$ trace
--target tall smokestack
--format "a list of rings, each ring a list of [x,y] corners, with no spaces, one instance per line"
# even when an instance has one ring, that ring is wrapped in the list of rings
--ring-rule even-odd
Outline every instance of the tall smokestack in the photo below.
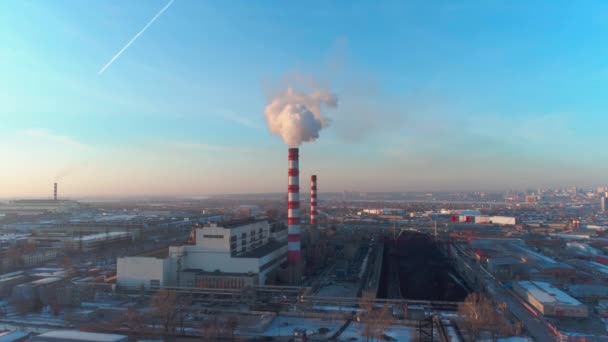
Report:
[[[53,198],[56,202],[57,198],[57,184],[55,181],[54,185],[54,189]]]
[[[298,263],[301,259],[300,248],[300,233],[299,194],[299,148],[289,148],[288,153],[288,262],[294,264]]]
[[[311,178],[310,199],[310,223],[311,225],[315,225],[317,223],[316,219],[317,213],[317,176],[312,174]]]

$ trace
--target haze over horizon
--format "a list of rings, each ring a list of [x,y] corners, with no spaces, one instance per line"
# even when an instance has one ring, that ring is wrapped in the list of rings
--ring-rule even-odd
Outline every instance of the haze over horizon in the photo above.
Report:
[[[480,191],[550,187],[605,185],[608,172],[608,150],[602,137],[607,124],[608,50],[604,37],[608,35],[608,3],[601,1],[466,1],[455,3],[441,1],[337,2],[219,1],[165,0],[133,1],[0,1],[0,149],[3,155],[0,170],[0,197],[51,197],[53,181],[60,182],[60,196],[180,195],[284,192],[287,184],[287,145],[266,127],[264,108],[288,86],[307,92],[318,89],[330,90],[340,102],[322,114],[327,117],[314,143],[303,142],[299,149],[302,185],[312,173],[319,175],[319,192],[362,191]]]

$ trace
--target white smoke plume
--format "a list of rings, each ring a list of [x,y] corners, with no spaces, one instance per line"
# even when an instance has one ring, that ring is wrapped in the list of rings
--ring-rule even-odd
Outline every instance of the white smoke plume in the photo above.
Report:
[[[312,142],[318,138],[320,130],[329,125],[329,119],[323,115],[322,107],[337,107],[337,97],[329,91],[323,90],[316,90],[308,94],[300,92],[292,88],[287,88],[286,91],[272,99],[266,107],[264,112],[267,124],[272,133],[280,136],[289,147],[297,147],[304,142]]]

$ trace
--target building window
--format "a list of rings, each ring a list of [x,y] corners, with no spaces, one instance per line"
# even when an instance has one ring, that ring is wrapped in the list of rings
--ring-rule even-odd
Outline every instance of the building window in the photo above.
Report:
[[[150,288],[160,288],[160,281],[158,280],[150,280]]]
[[[203,235],[204,238],[213,238],[222,239],[225,237],[222,235]]]

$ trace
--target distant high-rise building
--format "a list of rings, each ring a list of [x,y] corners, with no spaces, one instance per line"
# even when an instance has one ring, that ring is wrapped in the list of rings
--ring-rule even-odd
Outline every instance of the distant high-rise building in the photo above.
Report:
[[[602,212],[606,212],[606,210],[608,207],[608,199],[605,194],[604,196],[602,196],[600,200],[601,210]]]

